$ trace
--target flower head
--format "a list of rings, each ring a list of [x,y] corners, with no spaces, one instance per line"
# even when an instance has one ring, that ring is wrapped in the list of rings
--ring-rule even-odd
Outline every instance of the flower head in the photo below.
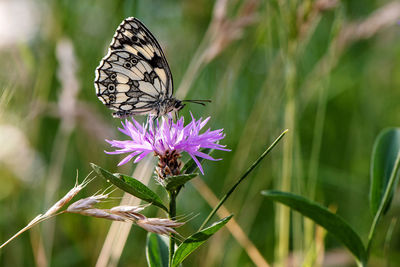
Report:
[[[117,140],[105,140],[113,147],[119,148],[115,151],[105,153],[112,154],[130,153],[117,165],[119,166],[124,164],[135,157],[134,163],[138,162],[151,152],[160,158],[160,165],[163,159],[165,161],[168,166],[168,158],[176,159],[180,157],[180,153],[185,152],[189,154],[193,159],[202,173],[204,174],[202,167],[197,157],[212,160],[221,160],[212,158],[211,156],[200,151],[201,148],[207,148],[227,151],[231,151],[218,143],[217,142],[225,137],[223,129],[213,130],[209,129],[200,134],[201,129],[206,125],[210,118],[196,120],[192,114],[192,121],[184,127],[184,119],[182,116],[177,122],[173,122],[172,118],[162,118],[160,123],[158,120],[154,121],[152,117],[148,117],[145,125],[142,125],[132,118],[132,122],[126,119],[122,124],[123,128],[118,128],[121,132],[130,137],[130,140],[119,141]],[[172,175],[176,175],[175,171],[171,171]],[[174,167],[179,168],[179,166]]]

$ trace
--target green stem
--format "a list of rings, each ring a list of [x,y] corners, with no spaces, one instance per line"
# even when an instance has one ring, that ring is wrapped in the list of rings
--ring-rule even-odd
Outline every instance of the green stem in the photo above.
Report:
[[[211,219],[217,211],[234,191],[236,188],[261,161],[275,146],[288,131],[289,130],[285,130],[275,140],[260,156],[246,171],[238,180],[232,187],[223,197],[217,205],[211,212],[205,220],[200,227],[198,231],[201,231]]]
[[[176,200],[177,192],[175,191],[169,191],[169,218],[172,220],[174,220],[176,216]],[[174,253],[175,245],[175,238],[174,234],[171,234],[170,238],[169,251],[169,266],[172,266],[172,261]]]
[[[399,171],[400,165],[400,152],[398,152],[394,167],[392,172],[387,186],[383,197],[381,201],[377,212],[372,223],[368,237],[367,251],[367,255],[369,255],[371,245],[373,237],[375,233],[376,227],[379,220],[382,216],[391,194],[393,192],[393,188]]]

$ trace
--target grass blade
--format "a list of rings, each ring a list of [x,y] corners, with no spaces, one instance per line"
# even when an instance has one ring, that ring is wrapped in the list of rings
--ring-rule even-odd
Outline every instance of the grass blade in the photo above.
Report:
[[[213,216],[217,211],[234,191],[237,187],[251,172],[261,161],[275,146],[282,138],[288,131],[289,130],[284,130],[274,141],[259,157],[246,171],[238,180],[232,187],[223,197],[215,208],[213,209],[205,220],[200,227],[199,230],[203,229],[208,222],[210,221]]]
[[[313,202],[301,196],[289,193],[278,191],[274,191],[262,191],[262,195],[263,195],[272,200],[285,205],[309,218],[324,228],[346,246],[355,257],[359,263],[365,263],[367,259],[367,254],[364,246],[358,234],[339,216],[331,212],[326,208],[315,202]]]

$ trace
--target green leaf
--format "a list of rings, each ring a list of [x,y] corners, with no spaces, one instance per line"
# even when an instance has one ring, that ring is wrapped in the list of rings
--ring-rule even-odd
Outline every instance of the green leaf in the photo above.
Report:
[[[181,173],[189,174],[192,173],[198,169],[197,165],[193,159],[194,158],[190,158],[184,165],[181,171]],[[214,149],[207,148],[205,149],[204,149],[199,150],[203,153],[210,155],[214,150]],[[198,160],[201,164],[204,159],[205,158],[203,158],[198,158]]]
[[[90,164],[94,171],[105,179],[113,184],[122,190],[134,196],[161,208],[168,212],[168,209],[164,206],[160,197],[145,185],[136,179],[126,175],[122,174],[113,174],[95,164],[92,163]]]
[[[352,254],[356,257],[358,261],[363,263],[366,262],[367,254],[364,246],[358,234],[339,216],[331,212],[326,208],[315,202],[313,202],[301,196],[295,195],[296,194],[270,190],[272,191],[262,191],[262,194],[271,200],[279,202],[299,212],[304,216],[308,217],[321,226],[334,236],[348,248]]]
[[[370,204],[371,212],[375,215],[377,212],[385,194],[391,176],[393,171],[396,159],[400,151],[400,128],[390,128],[382,131],[376,139],[374,144],[371,162],[371,171]],[[390,193],[388,200],[385,206],[385,212],[389,209],[395,188],[400,175],[399,174],[393,179],[396,179],[393,188]]]
[[[166,185],[165,184],[165,188],[169,191],[172,191],[183,185],[190,180],[199,175],[198,173],[194,173],[190,174],[184,174],[175,176],[167,177],[164,181]]]
[[[176,267],[188,256],[195,250],[200,246],[209,238],[224,226],[234,215],[229,216],[213,224],[209,227],[197,232],[183,241],[179,246],[175,253],[173,257],[172,263],[172,267]]]
[[[147,235],[146,248],[146,257],[148,265],[148,266],[153,267],[168,267],[169,256],[169,252],[168,243],[169,241],[167,237],[158,235],[154,233],[148,233]]]
[[[367,252],[370,251],[373,238],[374,237],[377,225],[380,219],[389,208],[400,173],[399,128],[393,129],[384,130],[378,137],[374,147],[373,158],[373,167],[371,167],[372,178],[371,185],[370,196],[371,210],[375,213],[374,218],[369,231],[367,247]]]

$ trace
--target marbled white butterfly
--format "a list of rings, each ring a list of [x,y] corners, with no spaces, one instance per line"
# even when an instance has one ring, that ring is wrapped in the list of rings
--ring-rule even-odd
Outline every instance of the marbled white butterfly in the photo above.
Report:
[[[158,117],[173,111],[178,111],[184,107],[184,104],[179,100],[173,97],[173,81],[170,69],[161,47],[155,38],[147,28],[137,18],[129,17],[122,22],[117,29],[109,48],[107,55],[103,58],[96,70],[96,77],[94,82],[98,98],[108,107],[115,111],[112,116],[120,118],[135,115],[153,114]],[[188,101],[201,104],[199,101]]]

